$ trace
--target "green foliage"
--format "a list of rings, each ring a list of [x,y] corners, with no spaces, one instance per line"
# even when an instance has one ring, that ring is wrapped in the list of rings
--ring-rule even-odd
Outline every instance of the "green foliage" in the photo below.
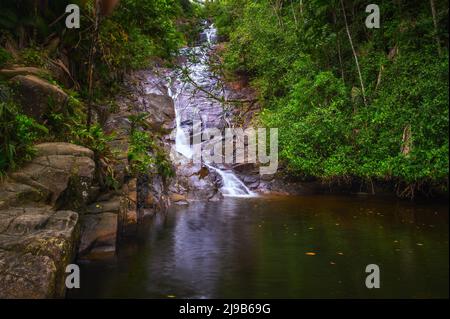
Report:
[[[10,53],[4,49],[0,47],[0,67],[2,67],[4,66],[12,60],[12,57]]]
[[[182,5],[180,0],[122,0],[111,16],[100,18],[98,35],[94,26],[95,20],[94,0],[29,1],[3,0],[0,16],[0,46],[3,41],[3,35],[15,42],[20,49],[26,48],[21,54],[21,62],[27,65],[44,66],[47,58],[59,58],[59,52],[69,52],[72,65],[71,71],[85,91],[88,84],[88,65],[92,44],[95,48],[92,62],[95,66],[94,81],[97,82],[96,89],[110,88],[111,84],[122,78],[123,74],[131,69],[135,69],[147,67],[151,58],[158,57],[169,58],[177,51],[182,42],[182,36],[177,30],[177,18],[183,15],[192,14],[192,5],[186,3]],[[68,30],[65,26],[65,20],[62,16],[68,4],[79,4],[81,11],[81,28]],[[49,49],[47,45],[57,38],[57,48]],[[0,64],[4,59],[2,54],[0,54]]]
[[[280,156],[290,175],[314,177],[330,181],[355,179],[389,181],[413,189],[409,196],[424,185],[446,188],[449,168],[448,157],[448,87],[448,4],[436,1],[436,33],[429,1],[413,1],[383,2],[380,7],[383,18],[381,29],[368,29],[364,26],[366,1],[344,0],[344,4],[350,33],[358,56],[368,105],[363,102],[363,94],[352,50],[350,46],[340,1],[281,1],[219,0],[207,4],[208,10],[214,17],[221,36],[228,40],[223,57],[225,70],[248,76],[259,92],[262,106],[261,121],[263,125],[280,128]],[[441,50],[437,50],[436,36],[439,36]]]
[[[406,56],[401,56],[386,69],[385,79],[369,107],[361,109],[354,118],[354,126],[361,128],[356,141],[361,163],[359,167],[359,175],[380,177],[393,176],[409,183],[429,180],[444,181],[448,176],[448,107],[449,103],[448,90],[448,57],[436,58],[432,53],[426,54],[420,53],[411,53]],[[406,156],[400,151],[402,147],[402,136],[406,127],[411,127],[411,151]]]
[[[145,120],[149,117],[149,114],[144,112],[140,113],[131,115],[128,116],[128,120],[130,121],[131,130],[134,131],[134,130],[147,125],[146,124]]]
[[[84,105],[80,100],[77,93],[73,91],[67,90],[68,96],[67,102],[63,105],[60,105],[50,97],[48,98],[46,111],[42,117],[42,122],[47,128],[49,132],[48,140],[69,141],[72,131],[74,127],[78,128],[82,126],[85,120],[85,114],[83,113]],[[57,83],[53,81],[55,86]]]
[[[117,189],[121,186],[115,177],[114,169],[112,164],[115,160],[115,156],[110,147],[110,142],[114,140],[115,134],[106,134],[98,123],[88,128],[83,124],[77,124],[69,127],[71,129],[69,142],[89,148],[94,152],[94,159],[96,163],[99,180],[101,185],[105,186],[109,189],[119,190]]]
[[[156,55],[156,49],[150,38],[142,34],[141,30],[138,28],[129,29],[127,33],[123,30],[121,25],[112,20],[107,20],[103,23],[99,38],[99,43],[102,50],[101,58],[104,65],[108,67],[104,72],[118,72],[130,69],[135,69],[147,67],[150,57]]]
[[[350,144],[350,128],[347,124],[351,118],[351,111],[348,107],[349,101],[346,95],[344,83],[330,72],[322,72],[315,70],[307,58],[301,63],[297,63],[291,72],[300,76],[300,80],[294,85],[291,91],[285,98],[277,100],[276,106],[271,109],[263,110],[261,117],[265,125],[279,128],[279,140],[281,151],[280,157],[287,160],[288,167],[291,171],[310,176],[315,176],[325,178],[343,177],[349,174],[349,160],[345,158],[345,145]]]
[[[184,44],[189,46],[193,46],[197,43],[199,35],[201,32],[203,27],[200,21],[204,21],[207,18],[206,13],[205,6],[201,4],[188,0],[179,0],[182,13],[179,16],[176,21],[177,29],[184,37]]]
[[[83,125],[80,125],[72,127],[71,138],[71,142],[80,145],[87,147],[93,151],[97,159],[106,158],[112,155],[108,143],[114,139],[114,135],[106,135],[100,125],[96,124],[88,128]]]
[[[34,153],[33,147],[33,143],[49,132],[44,126],[38,124],[32,119],[21,113],[15,104],[12,97],[12,93],[10,89],[4,85],[0,84],[0,167],[0,175],[4,175],[7,170],[16,168],[17,166],[30,159]]]
[[[134,130],[130,137],[130,144],[128,154],[128,160],[130,164],[131,170],[135,174],[148,174],[154,164],[154,161],[150,153],[154,146],[154,144],[152,140],[147,132],[138,130]]]
[[[193,30],[192,26],[200,14],[200,6],[185,0],[121,0],[119,5],[110,16],[102,16],[98,21],[98,33],[95,27],[96,16],[94,0],[66,0],[56,1],[2,0],[2,9],[0,13],[0,67],[11,63],[12,57],[2,46],[7,42],[18,50],[19,57],[17,62],[29,66],[37,66],[44,69],[58,62],[70,58],[70,62],[67,66],[74,83],[73,92],[63,88],[69,95],[68,103],[62,107],[49,98],[47,112],[42,116],[46,130],[32,120],[21,114],[11,99],[1,100],[1,148],[0,172],[19,164],[13,162],[14,158],[27,159],[32,152],[32,143],[38,140],[41,130],[49,134],[42,139],[74,142],[94,150],[97,164],[103,159],[106,163],[113,158],[107,144],[112,137],[105,134],[99,125],[94,123],[88,128],[86,121],[87,108],[91,110],[111,99],[116,94],[125,73],[131,70],[148,67],[153,58],[171,59],[190,35],[184,38],[180,31],[187,32]],[[136,130],[132,138],[131,156],[137,171],[143,171],[151,162],[163,176],[170,175],[170,163],[164,158],[164,153],[147,138]],[[81,9],[81,28],[68,30],[65,25],[64,13],[67,4],[78,4]],[[112,172],[108,170],[105,175],[107,184],[113,187],[116,183]],[[41,76],[54,85],[58,84],[46,73]],[[112,105],[105,113],[117,111],[117,105]],[[151,160],[143,149],[152,149]],[[93,85],[93,93],[89,88],[89,83]],[[141,125],[137,118],[136,127]],[[89,70],[93,70],[93,75],[89,74]]]
[[[121,25],[124,30],[129,36],[129,43],[131,51],[139,54],[139,43],[145,42],[141,36],[146,36],[151,38],[151,42],[145,44],[146,46],[140,49],[149,56],[152,55],[168,57],[178,49],[181,40],[181,36],[177,31],[174,19],[180,11],[180,8],[177,1],[171,0],[151,0],[147,1],[133,0],[122,0],[120,6],[116,11],[112,19]],[[144,50],[151,48],[148,53]]]
[[[28,66],[34,66],[41,67],[45,66],[46,62],[46,55],[43,51],[36,48],[27,48],[21,51],[21,62]]]
[[[175,172],[173,168],[172,164],[166,153],[163,149],[158,147],[156,150],[156,154],[154,156],[156,162],[157,170],[158,174],[162,176],[165,179],[169,177],[173,177],[175,176]]]
[[[156,173],[165,178],[174,176],[174,172],[170,161],[167,157],[163,148],[161,147],[154,141],[149,133],[141,129],[140,124],[145,118],[141,115],[131,117],[132,127],[130,138],[130,143],[128,151],[128,160],[133,174],[147,174]]]

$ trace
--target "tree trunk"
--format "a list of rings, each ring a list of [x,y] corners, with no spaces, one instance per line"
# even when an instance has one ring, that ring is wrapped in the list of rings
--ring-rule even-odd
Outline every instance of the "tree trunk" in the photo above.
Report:
[[[283,0],[275,0],[275,5],[274,3],[273,8],[276,18],[277,16],[278,24],[281,28],[283,25],[282,16],[281,18],[280,13],[282,5]]]
[[[430,3],[433,21],[434,26],[435,40],[437,45],[438,55],[441,56],[441,51],[440,40],[438,32],[438,27],[437,16],[436,12],[435,1],[434,0],[430,0]]]
[[[333,9],[333,22],[336,27],[336,40],[338,55],[339,62],[341,74],[341,77],[344,83],[345,83],[345,76],[342,58],[340,41],[339,36],[339,32],[337,26],[337,16],[335,11]]]
[[[100,2],[96,0],[94,8],[94,28],[89,52],[88,63],[88,89],[87,112],[87,126],[88,130],[91,127],[92,121],[93,86],[94,76],[94,66],[96,50],[96,46],[98,39],[99,34],[100,14]]]
[[[382,64],[381,63],[379,73],[377,79],[375,90],[376,91],[377,91],[380,84],[381,84],[382,74],[382,73],[384,69],[384,65]]]
[[[343,0],[340,0],[344,18],[346,30],[351,47],[353,53],[360,82],[363,99],[365,106],[367,106],[367,102],[365,93],[365,89],[363,81],[359,63],[358,59],[353,43],[349,28],[345,11],[345,8]]]
[[[292,0],[291,1],[291,8],[293,15],[293,16],[295,23],[295,28],[297,31],[298,27],[298,22],[297,17],[296,15],[294,6]]]

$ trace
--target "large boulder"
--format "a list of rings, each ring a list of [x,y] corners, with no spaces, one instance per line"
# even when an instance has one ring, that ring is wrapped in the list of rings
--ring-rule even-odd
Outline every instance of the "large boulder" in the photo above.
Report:
[[[31,75],[39,77],[46,77],[50,76],[50,73],[46,70],[40,68],[34,67],[19,66],[15,66],[10,68],[0,70],[0,77],[8,80],[16,76],[20,75],[24,76]]]
[[[28,207],[14,208],[0,211],[0,298],[59,298],[64,296],[65,286],[65,267],[75,258],[76,244],[79,234],[78,214],[71,211],[55,211],[49,206],[39,206],[35,207]]]
[[[44,115],[50,112],[63,112],[68,99],[68,96],[62,89],[35,75],[15,75],[10,81],[16,89],[17,97],[24,113],[40,122],[44,121]]]
[[[20,170],[11,174],[9,177],[17,183],[24,184],[38,190],[43,193],[48,195],[49,203],[54,205],[61,196],[62,193],[68,189],[69,183],[73,185],[71,192],[72,199],[79,201],[83,201],[88,199],[90,186],[94,178],[95,166],[93,159],[93,152],[87,148],[67,143],[44,143],[36,146],[37,151],[36,156],[31,162],[27,164]],[[71,199],[66,197],[66,201]]]
[[[170,185],[171,198],[176,198],[171,194],[177,194],[186,197],[188,201],[214,201],[220,198],[221,194],[219,190],[220,186],[221,180],[217,173],[199,164],[189,163],[184,163],[176,166],[176,178],[172,181],[172,185]]]
[[[37,202],[46,198],[48,194],[46,192],[42,192],[35,188],[28,185],[13,182],[9,181],[5,181],[4,183],[0,185],[0,209],[20,205],[28,201],[33,201]]]
[[[72,76],[69,70],[69,61],[68,57],[64,54],[60,53],[61,54],[60,59],[52,60],[47,66],[53,78],[54,78],[66,88],[72,88],[75,86],[76,89],[79,89],[78,84]]]
[[[60,142],[58,143],[45,143],[39,144],[35,146],[37,156],[65,155],[75,156],[82,157],[88,157],[92,159],[94,155],[93,151],[85,147],[73,144]]]

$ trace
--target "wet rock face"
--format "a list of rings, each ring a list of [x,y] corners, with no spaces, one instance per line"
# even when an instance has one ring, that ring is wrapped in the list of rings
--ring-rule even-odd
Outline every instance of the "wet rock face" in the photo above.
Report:
[[[138,221],[145,217],[157,213],[166,211],[170,205],[166,189],[166,183],[163,177],[155,174],[155,175],[144,176],[137,179],[138,180],[137,207],[137,215]]]
[[[168,132],[175,127],[174,123],[175,113],[174,109],[173,100],[169,97],[167,95],[163,95],[150,93],[145,95],[142,100],[143,103],[148,116],[146,120],[150,127],[164,132]]]
[[[175,118],[175,108],[173,99],[169,95],[167,78],[169,71],[160,68],[156,71],[145,70],[134,72],[124,81],[128,94],[119,96],[117,102],[120,110],[108,118],[105,126],[107,132],[114,131],[117,139],[111,143],[112,148],[125,155],[128,148],[128,137],[131,127],[128,117],[133,114],[147,113],[146,123],[149,130],[159,133],[161,137],[159,143],[169,152],[173,142],[168,138],[168,134],[176,127]],[[221,196],[219,191],[221,179],[215,172],[210,172],[199,165],[190,164],[175,166],[176,176],[169,181],[164,181],[162,177],[152,173],[146,178],[142,177],[128,182],[125,191],[125,195],[128,199],[119,219],[124,221],[126,225],[131,226],[136,224],[138,220],[144,216],[163,211],[171,204],[184,205],[190,201],[205,200],[215,200]],[[225,125],[220,120],[218,108],[210,103],[205,97],[202,101],[202,105],[197,105],[205,117],[203,121],[209,127]],[[127,158],[123,155],[123,162],[116,167],[114,175],[122,177],[120,173],[127,164]],[[186,119],[186,125],[192,126],[192,118],[199,118],[195,115],[187,113],[183,115]],[[190,99],[187,95],[181,98]],[[188,112],[193,108],[187,108]]]
[[[141,128],[152,134],[153,141],[162,147],[164,138],[175,126],[175,112],[173,101],[169,96],[164,75],[159,75],[150,70],[135,71],[128,75],[124,82],[124,88],[128,93],[120,94],[115,101],[118,109],[112,114],[105,115],[104,130],[108,133],[114,133],[115,137],[109,144],[112,151],[118,155],[112,168],[117,182],[123,187],[117,194],[120,198],[120,206],[115,198],[98,198],[94,204],[89,206],[82,223],[87,225],[83,229],[80,250],[80,257],[88,259],[100,257],[99,254],[107,254],[115,249],[115,242],[112,236],[107,236],[107,240],[103,239],[105,231],[112,235],[115,226],[118,230],[117,239],[125,232],[133,232],[142,218],[166,210],[169,205],[169,199],[166,188],[166,181],[156,173],[149,170],[148,175],[133,176],[128,169],[128,151],[130,142],[129,138],[133,124],[130,120],[130,116],[145,114],[144,123],[140,123]],[[109,214],[115,214],[115,218]],[[117,219],[116,223],[111,221]]]
[[[119,131],[118,135],[123,137],[129,134],[131,124],[128,118],[131,115],[145,113],[147,117],[145,121],[149,129],[153,132],[166,134],[175,128],[175,111],[173,101],[169,96],[164,74],[159,75],[149,70],[143,70],[134,72],[128,75],[124,82],[124,87],[128,93],[117,97],[117,103],[119,110],[108,118],[105,124],[105,131]],[[159,70],[164,73],[164,70]]]
[[[249,163],[245,163],[243,164],[237,164],[233,165],[233,168],[239,177],[247,186],[248,187],[253,190],[259,190],[262,183],[261,178],[262,180],[262,177],[259,173],[259,168],[257,164]]]
[[[95,169],[92,151],[83,147],[66,143],[44,143],[36,146],[36,157],[20,170],[11,174],[0,185],[0,298],[48,298],[63,297],[65,289],[64,281],[66,265],[74,259],[80,232],[79,214],[71,210],[60,210],[59,207],[67,205],[63,202],[78,203],[77,207],[81,207],[88,202]]]
[[[254,190],[259,188],[261,180],[259,175],[239,175],[240,179],[242,180],[244,184],[246,184],[249,188]]]
[[[221,197],[220,189],[222,180],[218,174],[199,164],[188,163],[177,166],[176,175],[169,189],[170,191],[170,197],[172,201],[178,204],[184,204],[190,201],[212,201],[220,199]]]

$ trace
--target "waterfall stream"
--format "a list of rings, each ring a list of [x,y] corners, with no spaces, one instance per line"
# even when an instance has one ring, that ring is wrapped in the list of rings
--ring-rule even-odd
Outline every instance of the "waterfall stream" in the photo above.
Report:
[[[202,45],[194,47],[182,49],[181,54],[188,60],[193,57],[193,62],[185,62],[184,66],[187,71],[189,77],[197,84],[195,85],[184,80],[179,76],[172,80],[168,91],[174,102],[176,121],[176,132],[175,143],[176,151],[188,160],[193,159],[193,151],[190,144],[190,134],[194,120],[199,121],[203,127],[210,127],[223,128],[223,122],[222,118],[223,110],[221,104],[200,90],[198,90],[198,86],[218,96],[223,96],[225,93],[217,89],[217,79],[213,77],[209,68],[208,63],[209,53],[216,41],[217,37],[217,31],[213,24],[206,27],[202,33],[200,38],[207,45]],[[258,196],[248,188],[235,174],[231,169],[227,170],[216,167],[211,163],[202,162],[207,168],[219,174],[223,181],[223,185],[220,190],[224,196],[233,197],[254,197]]]

